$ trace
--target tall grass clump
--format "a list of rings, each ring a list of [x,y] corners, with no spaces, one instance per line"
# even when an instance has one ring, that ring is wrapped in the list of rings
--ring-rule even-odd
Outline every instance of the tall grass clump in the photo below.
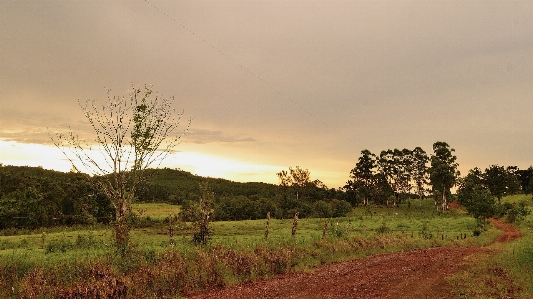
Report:
[[[525,287],[528,293],[533,295],[533,236],[529,236],[522,240],[517,241],[516,245],[508,252],[506,254],[502,259],[504,263],[508,263],[511,272],[516,280],[524,287]]]

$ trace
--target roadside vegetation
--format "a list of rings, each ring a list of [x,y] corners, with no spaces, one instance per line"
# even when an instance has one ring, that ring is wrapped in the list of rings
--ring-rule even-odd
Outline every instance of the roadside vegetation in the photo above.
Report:
[[[522,237],[510,243],[502,243],[493,245],[500,251],[495,254],[476,257],[475,266],[469,269],[452,276],[448,279],[454,287],[454,293],[459,298],[531,298],[533,295],[533,215],[530,213],[521,217],[516,217],[513,212],[506,220],[521,231]],[[521,207],[523,202],[526,209],[531,210],[533,205],[529,195],[514,195],[510,196],[502,197],[501,202],[505,206]]]

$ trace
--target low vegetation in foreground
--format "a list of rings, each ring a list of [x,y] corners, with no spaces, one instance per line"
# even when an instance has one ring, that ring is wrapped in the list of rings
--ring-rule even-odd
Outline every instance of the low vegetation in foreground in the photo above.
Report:
[[[459,298],[533,298],[533,215],[530,214],[517,221],[513,225],[520,229],[522,237],[510,243],[494,244],[501,251],[495,255],[480,256],[476,258],[474,267],[454,275],[449,278],[450,283],[454,286],[454,293]],[[522,195],[515,195],[502,198],[503,204],[516,204],[527,200],[531,203],[530,198]]]
[[[191,241],[193,227],[190,223],[176,221],[169,225],[167,215],[171,209],[176,213],[179,206],[155,204],[138,204],[133,210],[144,210],[138,221],[141,225],[132,231],[132,249],[124,256],[118,253],[113,245],[112,230],[106,226],[50,228],[38,231],[19,232],[15,235],[0,237],[0,298],[97,298],[107,297],[140,298],[174,298],[259,278],[271,277],[277,274],[307,269],[322,264],[362,257],[372,254],[435,246],[480,246],[489,244],[500,232],[489,226],[477,238],[472,235],[478,225],[475,219],[460,210],[454,210],[444,213],[435,213],[433,200],[426,200],[399,208],[361,207],[353,209],[350,217],[330,218],[300,219],[297,224],[295,237],[291,236],[293,219],[270,219],[268,239],[265,239],[266,220],[224,221],[211,223],[212,237],[206,246],[195,246]],[[146,226],[147,218],[164,220]],[[171,224],[175,246],[170,245],[171,238],[168,232]],[[507,271],[514,271],[510,263]]]

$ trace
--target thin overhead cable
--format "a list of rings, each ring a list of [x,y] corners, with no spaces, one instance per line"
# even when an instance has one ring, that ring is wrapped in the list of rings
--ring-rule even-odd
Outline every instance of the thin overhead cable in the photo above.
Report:
[[[148,4],[156,10],[171,20],[180,27],[205,44],[217,52],[236,66],[252,76],[266,86],[283,98],[288,100],[313,117],[318,119],[315,115],[296,102],[269,83],[232,58],[199,35],[195,32],[190,29],[178,20],[168,14],[148,0],[143,0]],[[320,122],[324,123],[323,121],[319,120]]]

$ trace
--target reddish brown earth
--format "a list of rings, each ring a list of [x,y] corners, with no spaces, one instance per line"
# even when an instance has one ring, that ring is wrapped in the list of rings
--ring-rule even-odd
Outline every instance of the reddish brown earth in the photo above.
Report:
[[[494,226],[500,230],[504,231],[504,233],[499,236],[495,239],[495,242],[500,243],[510,242],[522,236],[520,231],[512,226],[497,219],[493,218],[490,219],[490,220]]]
[[[225,298],[237,299],[246,298],[380,298],[456,298],[451,293],[451,287],[444,277],[469,267],[468,257],[473,255],[496,252],[495,249],[484,247],[440,247],[371,256],[363,259],[344,262],[323,266],[315,269],[310,273],[293,273],[277,276],[273,279],[256,281],[239,285],[225,289],[212,291],[188,298],[192,299]],[[521,236],[520,232],[511,226],[496,219],[491,219],[492,223],[505,232],[494,241],[497,242],[509,242]]]

